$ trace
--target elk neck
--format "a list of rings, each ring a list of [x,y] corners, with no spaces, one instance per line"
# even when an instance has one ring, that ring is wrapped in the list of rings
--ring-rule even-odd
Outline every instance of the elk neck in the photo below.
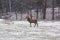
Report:
[[[28,21],[30,21],[30,18],[27,18]]]

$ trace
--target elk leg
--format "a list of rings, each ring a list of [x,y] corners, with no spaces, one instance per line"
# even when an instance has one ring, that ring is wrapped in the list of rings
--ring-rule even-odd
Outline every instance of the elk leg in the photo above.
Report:
[[[37,26],[38,28],[38,24],[37,22]]]
[[[31,28],[31,24],[30,22],[30,26]]]
[[[36,22],[35,24],[34,28],[36,26]]]

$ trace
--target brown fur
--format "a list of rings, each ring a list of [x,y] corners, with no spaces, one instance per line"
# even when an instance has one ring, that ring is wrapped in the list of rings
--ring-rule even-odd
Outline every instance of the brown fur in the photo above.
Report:
[[[35,24],[34,28],[36,25],[36,23],[38,28],[38,24],[36,19],[32,19],[28,17],[26,17],[28,22],[30,23],[30,27],[31,27],[31,23],[34,23]]]

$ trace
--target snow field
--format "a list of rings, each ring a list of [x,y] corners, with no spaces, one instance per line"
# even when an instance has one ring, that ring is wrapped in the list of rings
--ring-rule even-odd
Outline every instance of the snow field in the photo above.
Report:
[[[32,27],[30,27],[29,22],[25,21],[8,21],[7,23],[7,20],[5,24],[5,20],[1,19],[0,20],[0,40],[60,40],[60,21],[53,21],[55,22],[51,21],[39,21],[38,24],[39,26],[37,28],[37,25],[34,29],[34,24],[32,22]]]

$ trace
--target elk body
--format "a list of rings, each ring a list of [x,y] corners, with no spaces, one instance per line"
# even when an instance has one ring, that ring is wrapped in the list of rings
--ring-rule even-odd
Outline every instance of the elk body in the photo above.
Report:
[[[38,24],[36,19],[32,19],[28,17],[26,17],[28,22],[30,23],[30,27],[31,27],[31,23],[34,23],[36,25],[34,27],[37,25],[38,28]]]

